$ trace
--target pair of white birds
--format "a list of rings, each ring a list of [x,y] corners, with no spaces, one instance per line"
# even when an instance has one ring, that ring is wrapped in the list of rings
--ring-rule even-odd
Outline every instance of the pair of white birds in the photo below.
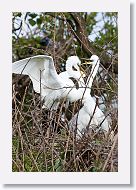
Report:
[[[89,76],[86,83],[85,83],[83,78],[84,74],[80,70],[81,60],[76,56],[72,56],[67,59],[66,64],[66,71],[57,74],[54,64],[53,58],[51,56],[41,55],[36,56],[17,61],[13,63],[13,68],[12,72],[18,74],[28,75],[32,81],[34,91],[41,94],[41,96],[44,100],[44,107],[47,109],[52,109],[56,110],[61,99],[65,99],[70,102],[74,102],[81,99],[83,104],[83,106],[79,111],[69,122],[69,126],[73,129],[77,128],[77,133],[80,137],[82,133],[88,126],[93,127],[100,127],[104,132],[108,132],[110,127],[108,121],[103,113],[96,104],[93,98],[91,97],[90,92],[94,78],[98,70],[100,62],[99,57],[95,55],[92,55],[88,64],[92,64],[92,68]],[[74,82],[70,78],[72,77],[78,81],[79,89],[76,89]]]

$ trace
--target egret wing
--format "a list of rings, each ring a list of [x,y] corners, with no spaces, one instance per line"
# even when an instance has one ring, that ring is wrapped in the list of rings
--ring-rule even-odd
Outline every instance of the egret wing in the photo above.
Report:
[[[12,72],[17,74],[21,74],[28,75],[32,81],[34,90],[38,93],[40,93],[40,82],[41,80],[42,89],[43,87],[46,88],[46,87],[53,88],[54,86],[57,87],[61,87],[60,82],[58,75],[54,66],[54,64],[53,60],[51,56],[41,55],[36,55],[38,56],[31,57],[21,60],[14,62],[12,68]]]
[[[55,68],[53,58],[48,56],[48,57],[49,58],[45,59],[44,64],[44,70],[43,74],[44,86],[45,89],[53,90],[57,90],[58,88],[58,90],[63,87],[65,86],[64,82],[61,78],[57,73]]]

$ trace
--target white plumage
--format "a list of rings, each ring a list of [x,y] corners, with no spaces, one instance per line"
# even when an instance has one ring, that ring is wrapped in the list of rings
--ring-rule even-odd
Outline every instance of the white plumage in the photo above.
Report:
[[[74,129],[77,128],[77,134],[80,136],[85,131],[89,124],[89,128],[93,128],[100,127],[103,131],[108,132],[110,127],[107,119],[102,111],[101,111],[96,103],[90,94],[90,90],[92,86],[92,83],[98,70],[100,62],[98,56],[94,55],[92,55],[90,59],[91,62],[92,60],[92,68],[89,78],[88,76],[87,84],[84,84],[85,88],[84,93],[82,100],[83,106],[79,111],[79,112],[75,114],[73,118],[70,120],[69,125],[70,127]]]
[[[109,128],[108,122],[103,113],[96,104],[96,103],[90,94],[93,80],[98,70],[100,62],[98,56],[92,55],[89,63],[93,62],[92,63],[92,69],[90,74],[87,80],[86,84],[85,84],[80,71],[79,67],[81,62],[77,56],[70,56],[66,62],[66,71],[59,74],[57,74],[54,64],[52,56],[40,55],[36,56],[32,57],[21,60],[13,63],[13,73],[20,74],[28,75],[32,81],[33,85],[34,91],[41,94],[41,95],[44,100],[44,107],[48,109],[57,109],[58,104],[62,98],[66,98],[67,101],[72,102],[82,99],[83,107],[79,111],[79,113],[75,114],[73,118],[70,120],[69,125],[71,128],[75,128],[77,124],[78,133],[80,136],[80,132],[86,129],[87,126],[93,127],[100,126],[104,131],[108,132]],[[71,77],[78,79],[79,87],[83,88],[76,89],[75,85],[70,78]],[[74,71],[73,69],[74,66]]]
[[[76,89],[74,84],[70,77],[72,77],[76,79],[82,83],[83,81],[79,67],[81,63],[81,62],[77,56],[70,56],[66,62],[66,71],[61,73],[58,75],[55,68],[53,59],[51,56],[41,55],[36,55],[38,56],[31,57],[21,60],[14,62],[12,68],[12,72],[17,74],[21,74],[28,75],[32,81],[33,85],[34,91],[38,93],[41,93],[41,95],[44,100],[44,107],[48,109],[52,108],[53,109],[57,109],[58,102],[63,98],[66,98],[68,101],[73,102],[79,99],[81,99],[82,95],[82,90],[80,89]],[[74,71],[72,67],[76,68],[75,69]]]

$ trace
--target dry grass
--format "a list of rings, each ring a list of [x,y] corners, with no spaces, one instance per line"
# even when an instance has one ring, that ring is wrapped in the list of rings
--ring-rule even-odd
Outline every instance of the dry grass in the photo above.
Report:
[[[99,74],[99,79],[95,81],[94,88],[93,92],[98,95],[103,97],[103,102],[106,107],[104,112],[109,114],[112,121],[112,126],[109,133],[106,138],[102,131],[97,132],[92,130],[91,135],[83,135],[83,137],[77,140],[72,132],[68,127],[68,121],[73,113],[73,107],[79,106],[78,102],[71,106],[67,109],[65,109],[65,102],[61,103],[58,110],[55,112],[49,110],[41,109],[40,96],[33,91],[31,82],[29,78],[25,76],[19,76],[15,75],[13,78],[13,152],[13,159],[12,170],[20,172],[53,172],[51,171],[58,172],[118,172],[118,147],[117,140],[118,136],[117,123],[117,108],[114,108],[112,101],[114,98],[117,102],[116,96],[112,94],[115,89],[114,82],[111,83]],[[105,85],[110,86],[110,90],[104,90]],[[66,117],[62,121],[62,114],[65,113]],[[105,91],[108,94],[105,97]],[[112,77],[115,79],[114,74]],[[99,81],[100,78],[101,84]]]

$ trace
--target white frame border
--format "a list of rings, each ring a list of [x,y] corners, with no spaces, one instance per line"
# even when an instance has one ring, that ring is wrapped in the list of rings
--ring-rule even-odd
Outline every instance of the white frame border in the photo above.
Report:
[[[0,11],[1,25],[0,37],[1,45],[1,49],[0,78],[1,89],[0,107],[1,121],[0,144],[1,148],[0,150],[1,154],[0,159],[0,178],[3,184],[9,184],[130,184],[130,6],[128,1],[124,0],[123,2],[116,0],[105,0],[101,1],[97,0],[91,0],[90,2],[87,0],[81,0],[77,2],[71,0],[67,1],[61,0],[47,2],[47,0],[29,1],[24,0],[22,1],[17,1],[13,0],[8,7],[9,2],[5,0]],[[12,23],[12,12],[18,12],[20,11],[24,12],[29,11],[38,12],[42,11],[57,12],[85,12],[83,11],[92,12],[118,12],[119,17],[118,21],[119,31],[119,42],[118,46],[119,52],[119,86],[118,90],[119,100],[119,145],[118,144],[119,150],[118,149],[119,157],[119,163],[118,172],[72,172],[12,172],[12,114],[11,110],[12,106],[12,71],[11,67],[12,59]]]

